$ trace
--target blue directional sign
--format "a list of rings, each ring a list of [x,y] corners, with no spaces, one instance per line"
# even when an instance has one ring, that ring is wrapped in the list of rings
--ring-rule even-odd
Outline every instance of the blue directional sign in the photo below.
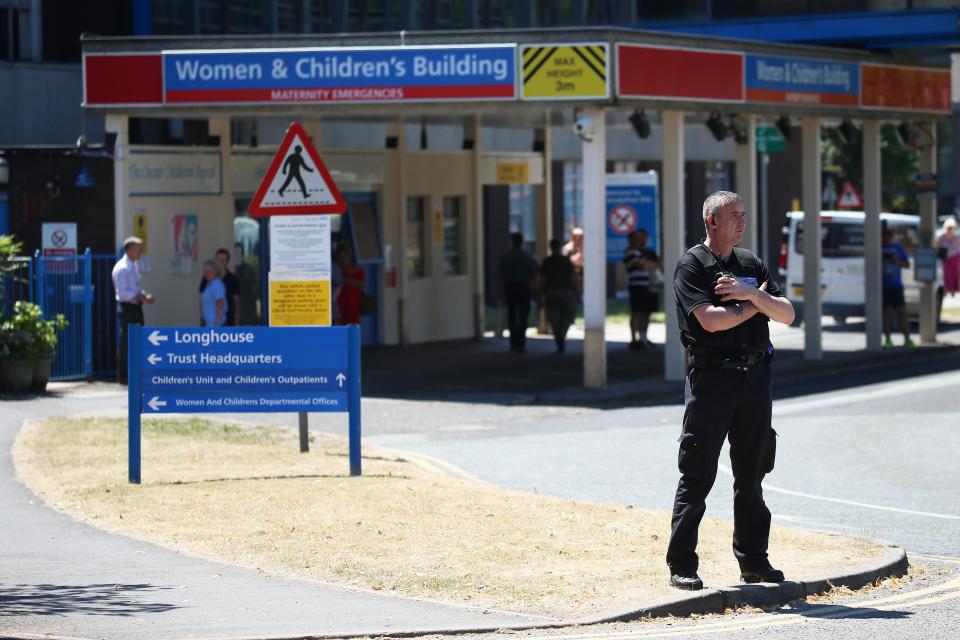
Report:
[[[255,327],[231,328],[190,327],[143,327],[131,324],[129,334],[129,480],[134,483],[140,483],[140,422],[142,414],[231,412],[347,412],[349,416],[350,475],[360,475],[360,335],[358,326],[294,328]]]

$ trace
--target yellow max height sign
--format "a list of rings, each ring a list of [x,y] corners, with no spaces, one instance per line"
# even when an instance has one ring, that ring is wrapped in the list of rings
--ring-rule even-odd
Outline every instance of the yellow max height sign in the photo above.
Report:
[[[609,97],[608,49],[606,44],[598,43],[581,44],[535,45],[521,47],[522,75],[522,85],[521,98],[529,100],[593,99]]]

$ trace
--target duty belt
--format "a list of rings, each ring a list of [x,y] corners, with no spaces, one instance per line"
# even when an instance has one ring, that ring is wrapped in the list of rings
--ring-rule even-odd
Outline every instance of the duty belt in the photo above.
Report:
[[[732,369],[744,372],[748,371],[750,367],[762,362],[768,355],[764,352],[754,352],[744,355],[703,352],[688,352],[687,360],[687,364],[689,368],[719,367],[725,369]]]

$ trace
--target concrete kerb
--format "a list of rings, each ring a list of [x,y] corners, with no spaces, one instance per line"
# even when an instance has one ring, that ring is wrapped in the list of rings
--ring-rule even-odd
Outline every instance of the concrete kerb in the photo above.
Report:
[[[395,629],[366,633],[361,636],[343,635],[256,636],[256,640],[344,640],[361,637],[413,638],[433,635],[454,636],[495,633],[502,631],[521,631],[559,629],[667,617],[685,617],[696,614],[721,613],[728,609],[744,606],[768,607],[779,606],[807,596],[822,593],[839,586],[855,589],[871,584],[885,577],[905,575],[909,566],[905,550],[892,547],[882,559],[851,572],[801,582],[791,581],[779,583],[747,584],[685,593],[638,608],[602,614],[598,616],[547,623],[492,627],[416,629],[402,630]],[[203,640],[254,640],[254,637],[231,637],[227,638],[203,638]]]
[[[952,344],[935,344],[911,350],[872,352],[863,351],[831,353],[821,360],[807,360],[793,355],[782,358],[773,365],[777,383],[797,382],[808,378],[826,375],[835,376],[873,368],[877,366],[898,367],[917,363],[956,359],[960,353],[960,347]],[[648,378],[612,385],[599,389],[590,389],[579,387],[568,388],[541,394],[535,398],[535,403],[560,405],[584,403],[609,404],[628,401],[644,403],[660,400],[673,395],[682,400],[682,382],[665,380],[660,377]]]

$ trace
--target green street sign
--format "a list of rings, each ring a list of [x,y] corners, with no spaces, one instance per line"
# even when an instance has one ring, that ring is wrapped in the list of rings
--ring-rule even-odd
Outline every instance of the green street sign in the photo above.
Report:
[[[758,152],[763,153],[777,153],[785,151],[786,145],[786,141],[775,126],[757,126],[756,131],[756,147]]]

